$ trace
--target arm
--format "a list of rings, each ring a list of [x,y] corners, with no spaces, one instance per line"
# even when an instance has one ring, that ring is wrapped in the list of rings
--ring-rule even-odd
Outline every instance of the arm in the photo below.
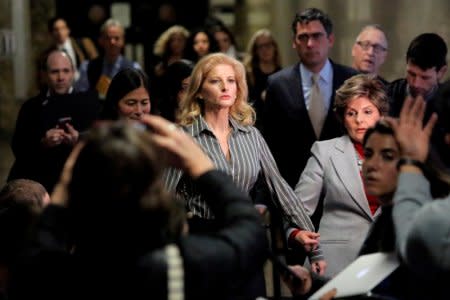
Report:
[[[414,165],[407,164],[400,166],[400,173],[398,185],[394,198],[393,218],[397,239],[397,245],[399,253],[408,266],[421,276],[429,278],[435,277],[442,271],[450,270],[450,250],[448,245],[450,222],[448,215],[450,207],[449,198],[441,201],[432,202],[432,198],[429,188],[429,184],[422,173],[421,169]],[[437,120],[437,116],[433,115],[424,127],[422,123],[425,109],[425,101],[419,97],[414,100],[410,98],[406,99],[398,120],[388,118],[387,120],[392,127],[399,146],[402,157],[409,158],[423,163],[428,155],[430,138],[433,127]]]
[[[415,271],[419,275],[433,278],[441,271],[450,271],[450,249],[448,246],[448,242],[450,235],[450,220],[448,216],[450,209],[450,197],[443,200],[437,200],[433,201],[429,187],[429,183],[423,175],[405,172],[400,175],[397,190],[395,194],[394,201],[393,217],[396,231],[398,251],[408,266]]]
[[[291,224],[301,230],[296,234],[296,238],[305,249],[310,257],[311,260],[316,261],[323,260],[322,254],[318,240],[319,235],[314,232],[314,227],[302,203],[284,179],[279,172],[273,157],[268,147],[263,138],[259,134],[259,147],[261,155],[261,165],[262,171],[270,191],[272,194],[272,199],[275,199],[279,202],[275,204],[282,209],[284,216],[287,220]]]

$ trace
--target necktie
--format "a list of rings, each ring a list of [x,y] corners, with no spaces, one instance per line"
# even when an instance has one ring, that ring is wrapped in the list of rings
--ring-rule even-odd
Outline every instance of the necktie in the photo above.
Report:
[[[326,115],[325,108],[324,100],[320,90],[319,84],[320,74],[313,74],[312,79],[312,84],[309,102],[309,116],[315,132],[317,139],[319,139],[320,135]]]

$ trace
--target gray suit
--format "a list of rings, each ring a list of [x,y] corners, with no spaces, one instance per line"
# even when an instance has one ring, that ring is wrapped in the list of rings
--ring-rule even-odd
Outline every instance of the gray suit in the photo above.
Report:
[[[295,193],[303,203],[308,214],[312,215],[318,206],[320,198],[323,197],[323,213],[319,226],[320,241],[325,259],[328,265],[326,275],[333,276],[344,268],[356,258],[367,233],[375,217],[379,214],[379,209],[373,217],[366,197],[356,158],[356,151],[352,142],[348,136],[344,135],[330,140],[315,142],[311,149],[311,155],[295,189]]]

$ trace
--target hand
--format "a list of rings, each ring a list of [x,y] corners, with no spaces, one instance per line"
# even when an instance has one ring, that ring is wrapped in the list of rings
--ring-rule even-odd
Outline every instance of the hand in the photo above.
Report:
[[[65,125],[67,130],[64,132],[63,137],[63,143],[69,145],[75,145],[78,141],[79,137],[79,133],[71,124],[67,123]]]
[[[68,199],[68,193],[67,189],[72,177],[72,173],[73,167],[79,154],[81,150],[84,145],[83,143],[78,143],[73,149],[71,153],[67,159],[62,170],[60,178],[58,182],[53,190],[50,203],[57,205],[66,206]]]
[[[400,113],[399,119],[397,120],[390,117],[386,117],[385,120],[390,124],[394,131],[396,139],[400,147],[401,156],[406,157],[420,161],[425,163],[429,149],[429,142],[432,130],[437,120],[437,115],[434,113],[429,120],[427,124],[423,128],[423,120],[426,104],[421,95],[413,99],[409,96],[405,101]]]
[[[167,153],[167,161],[171,166],[183,169],[187,173],[192,177],[195,178],[210,170],[214,169],[214,165],[210,158],[207,156],[193,138],[183,131],[178,129],[174,124],[161,117],[152,115],[146,115],[142,117],[141,121],[153,129],[153,139],[157,145]]]
[[[337,289],[335,288],[332,289],[326,293],[321,297],[320,296],[320,300],[330,300],[334,298],[334,295],[335,297],[337,293]]]
[[[45,135],[41,140],[41,142],[44,147],[49,148],[54,147],[60,145],[63,141],[65,133],[63,129],[56,128],[52,128],[47,131],[46,131]]]
[[[312,232],[304,230],[300,230],[295,236],[295,240],[299,242],[302,245],[306,252],[310,252],[316,249],[319,243],[319,239],[320,235],[319,233]]]
[[[292,294],[297,295],[304,295],[310,291],[312,286],[312,278],[309,270],[299,265],[295,265],[293,266],[287,266],[298,276],[296,277],[300,280],[293,280],[290,278],[283,276],[282,278],[292,293]]]
[[[319,260],[311,263],[311,268],[313,272],[319,275],[324,275],[327,267],[327,264],[325,260]]]

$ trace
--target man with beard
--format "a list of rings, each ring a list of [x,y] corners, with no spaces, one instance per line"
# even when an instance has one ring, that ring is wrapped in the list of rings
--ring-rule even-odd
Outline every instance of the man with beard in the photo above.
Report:
[[[446,73],[447,69],[446,54],[447,56],[447,46],[444,40],[438,35],[434,33],[423,33],[413,39],[408,48],[406,56],[406,78],[399,79],[392,82],[388,88],[388,94],[391,99],[390,116],[398,117],[402,106],[407,97],[423,99],[427,102],[424,122],[427,122],[433,112],[437,113],[439,118],[438,122],[434,128],[431,140],[432,146],[432,152],[438,155],[448,169],[450,166],[450,159],[448,156],[448,147],[445,143],[445,129],[444,122],[446,117],[440,107],[439,102],[441,86],[440,82]]]

